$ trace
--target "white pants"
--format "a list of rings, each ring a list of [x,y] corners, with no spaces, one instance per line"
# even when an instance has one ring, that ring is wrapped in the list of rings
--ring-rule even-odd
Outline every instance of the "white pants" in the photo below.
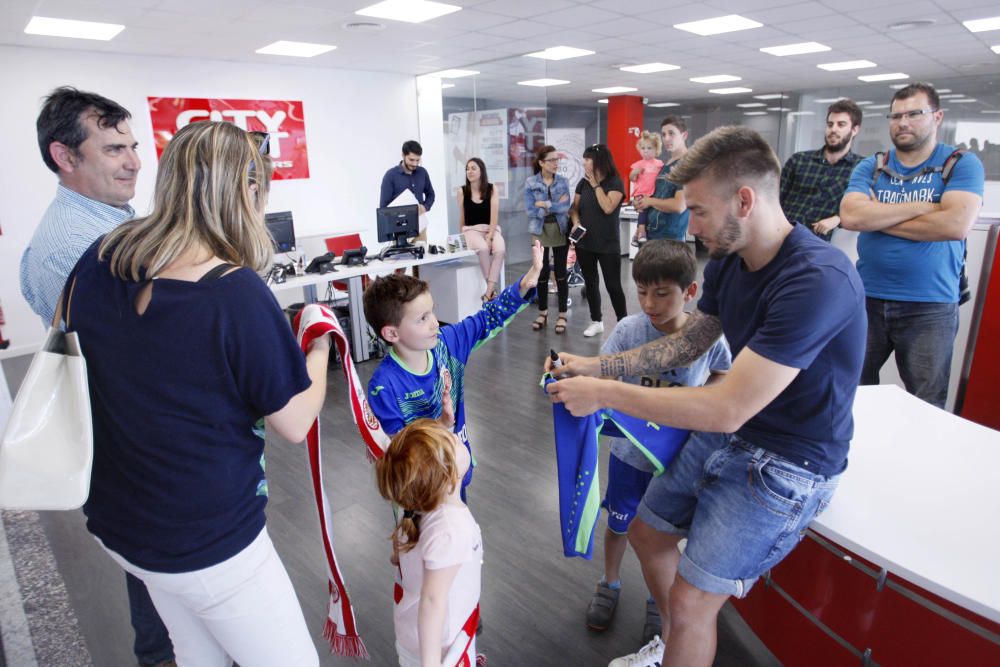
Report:
[[[505,254],[505,242],[502,236],[500,226],[496,227],[492,240],[492,244],[487,244],[486,235],[490,229],[488,224],[465,226],[463,232],[469,249],[477,253],[484,278],[495,285],[499,282],[500,274],[503,266]]]
[[[318,667],[319,660],[290,580],[265,528],[249,546],[234,556],[216,565],[197,571],[173,574],[147,571],[131,564],[115,552],[105,548],[116,562],[145,583],[154,604],[169,632],[179,667],[230,667],[233,659],[242,667]]]

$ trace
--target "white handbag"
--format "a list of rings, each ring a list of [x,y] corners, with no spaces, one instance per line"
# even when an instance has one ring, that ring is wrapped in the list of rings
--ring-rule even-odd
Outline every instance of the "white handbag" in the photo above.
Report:
[[[0,509],[57,510],[75,509],[83,505],[89,494],[93,449],[93,431],[86,365],[76,332],[63,332],[59,326],[62,296],[52,325],[40,351],[36,353],[15,399],[11,414],[0,442]]]

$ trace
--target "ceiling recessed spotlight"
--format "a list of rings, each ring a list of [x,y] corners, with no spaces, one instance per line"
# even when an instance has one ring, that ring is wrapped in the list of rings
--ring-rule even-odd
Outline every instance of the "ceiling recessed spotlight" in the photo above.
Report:
[[[830,63],[826,63],[817,65],[818,68],[828,71],[841,71],[855,69],[869,68],[876,67],[876,63],[866,60],[855,60],[853,61],[843,61]]]
[[[721,74],[719,75],[714,75],[690,78],[689,81],[696,83],[712,84],[717,83],[722,83],[742,80],[742,77],[725,74]]]
[[[787,115],[792,116],[815,115],[815,112],[811,111],[793,111]]]
[[[744,103],[738,104],[735,106],[742,108],[766,107],[766,104],[762,102],[755,102],[751,103]]]
[[[906,74],[897,72],[895,73],[890,73],[871,75],[864,75],[858,76],[858,79],[865,82],[878,82],[911,78]]]
[[[661,102],[659,103],[652,103],[647,106],[657,108],[673,107],[680,106],[680,103],[668,102]]]
[[[542,51],[525,54],[528,57],[552,60],[562,60],[590,55],[594,55],[594,51],[572,47],[564,46],[548,47]]]
[[[974,33],[990,31],[1000,29],[1000,16],[973,20],[963,21],[963,24],[969,31]]]
[[[111,40],[124,29],[125,25],[33,16],[23,31],[28,34],[105,41]]]
[[[749,116],[756,116],[767,115],[767,111],[747,111],[749,112],[744,112],[744,114],[742,115]]]
[[[358,15],[412,23],[419,23],[462,10],[460,6],[425,0],[385,0],[358,10],[354,13]]]
[[[784,107],[779,106],[775,107],[768,107],[767,109],[768,111],[787,112],[792,111],[790,110],[792,109]]]
[[[264,55],[275,55],[306,58],[315,56],[335,50],[337,46],[302,42],[280,40],[256,50],[255,52]]]
[[[977,102],[977,98],[964,98],[962,99],[952,99],[949,103],[955,104],[972,103]]]
[[[744,93],[752,92],[752,89],[743,87],[731,87],[727,88],[709,89],[709,93],[724,95]]]
[[[773,93],[771,94],[765,94],[757,95],[753,96],[754,99],[763,100],[782,99],[786,99],[789,97],[787,94],[777,93]]]
[[[901,31],[925,27],[933,25],[937,22],[933,19],[916,19],[914,20],[905,20],[891,23],[887,25],[887,29],[893,31]]]
[[[478,70],[455,69],[448,69],[432,73],[427,76],[439,78],[445,78],[449,79],[454,78],[459,78],[481,74]]]
[[[369,21],[353,21],[342,24],[342,28],[347,31],[358,32],[377,32],[385,29],[385,24]]]
[[[680,69],[680,67],[675,65],[657,62],[644,64],[621,66],[617,69],[626,72],[644,74]]]
[[[521,81],[517,82],[517,85],[538,87],[544,87],[562,85],[571,83],[569,82],[571,81],[551,78],[543,78],[539,79]]]
[[[676,24],[672,27],[694,33],[702,36],[706,36],[762,27],[762,23],[734,14],[696,21]]]
[[[849,98],[843,97],[832,97],[830,98],[818,98],[813,101],[816,103],[827,104],[836,102],[842,100]]]
[[[592,89],[592,92],[600,93],[605,94],[620,94],[630,92],[634,92],[638,89],[633,87],[617,86],[608,87],[595,89]]]
[[[821,52],[830,51],[832,48],[816,42],[805,42],[779,46],[765,47],[758,49],[762,52],[781,57]]]

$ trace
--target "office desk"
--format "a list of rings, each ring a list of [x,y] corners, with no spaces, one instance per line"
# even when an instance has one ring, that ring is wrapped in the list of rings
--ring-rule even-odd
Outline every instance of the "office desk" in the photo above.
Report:
[[[1000,665],[1000,579],[996,567],[1000,538],[996,517],[1000,511],[1000,433],[924,403],[894,385],[859,386],[854,404],[855,432],[847,466],[829,508],[813,522],[805,540],[744,599],[733,604],[771,651],[788,667],[843,664],[916,665]]]
[[[410,258],[400,258],[383,261],[375,259],[362,266],[345,266],[337,265],[335,272],[323,274],[309,274],[287,278],[284,283],[268,284],[273,292],[296,289],[302,289],[305,303],[317,302],[317,286],[326,284],[332,281],[346,282],[348,286],[348,304],[351,326],[351,341],[352,357],[356,363],[370,359],[367,337],[367,322],[364,315],[362,277],[373,272],[390,272],[395,270],[430,264],[440,264],[475,256],[474,251],[466,250],[451,253],[437,254],[426,253],[422,259]]]

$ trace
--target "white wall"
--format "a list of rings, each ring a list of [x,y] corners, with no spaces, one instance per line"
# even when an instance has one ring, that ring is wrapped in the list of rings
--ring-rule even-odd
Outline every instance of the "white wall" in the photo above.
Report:
[[[70,85],[107,96],[129,109],[143,164],[133,205],[139,214],[148,211],[157,167],[146,97],[153,96],[303,100],[311,175],[310,179],[274,182],[268,210],[293,210],[298,237],[360,231],[369,248],[376,247],[374,216],[382,174],[400,159],[400,146],[406,139],[417,138],[428,144],[427,132],[442,134],[439,111],[438,123],[418,124],[416,79],[405,75],[291,66],[259,65],[189,59],[141,57],[61,50],[0,47],[0,89],[8,91],[0,107],[0,127],[4,131],[0,172],[0,297],[6,321],[2,336],[12,340],[12,347],[0,357],[33,351],[44,335],[41,323],[20,296],[18,274],[20,256],[55,191],[56,177],[41,162],[34,126],[43,96],[59,85]]]

